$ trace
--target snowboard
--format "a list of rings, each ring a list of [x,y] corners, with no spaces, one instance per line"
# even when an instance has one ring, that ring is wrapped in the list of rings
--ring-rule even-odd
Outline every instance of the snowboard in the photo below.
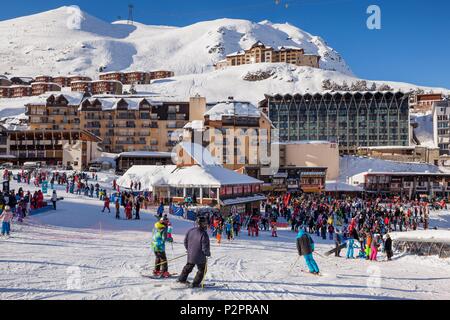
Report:
[[[330,256],[331,254],[335,254],[336,252],[336,248],[332,248],[334,249],[328,251],[323,254],[326,256]],[[339,246],[339,250],[341,250],[347,247],[347,245],[348,244],[344,243]]]

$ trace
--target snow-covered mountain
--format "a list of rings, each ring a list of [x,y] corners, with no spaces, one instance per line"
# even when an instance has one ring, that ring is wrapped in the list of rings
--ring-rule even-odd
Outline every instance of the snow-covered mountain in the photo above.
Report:
[[[106,71],[167,69],[172,70],[178,75],[195,74],[212,71],[214,63],[222,59],[229,53],[248,48],[258,40],[270,46],[297,46],[305,49],[306,53],[321,55],[321,69],[336,70],[344,74],[352,75],[351,70],[340,55],[323,40],[289,24],[273,24],[267,21],[256,23],[246,20],[224,19],[201,22],[185,27],[150,26],[137,23],[130,25],[123,21],[118,21],[111,24],[100,20],[82,11],[74,5],[33,15],[0,22],[0,74],[7,72],[14,75],[61,74],[85,74],[96,78],[99,68],[104,67]]]

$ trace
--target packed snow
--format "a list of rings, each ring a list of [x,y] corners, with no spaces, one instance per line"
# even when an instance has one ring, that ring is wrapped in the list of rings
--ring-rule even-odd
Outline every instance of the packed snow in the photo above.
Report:
[[[149,299],[153,300],[228,299],[234,300],[251,299],[285,300],[290,299],[374,299],[450,299],[450,260],[433,257],[420,257],[397,253],[391,262],[370,262],[365,260],[325,257],[323,253],[333,247],[333,243],[316,238],[316,259],[323,273],[321,277],[312,276],[299,271],[305,268],[303,260],[296,261],[295,234],[287,230],[279,230],[279,238],[270,238],[270,232],[262,232],[259,238],[248,237],[245,233],[232,242],[225,241],[219,246],[211,239],[212,256],[209,261],[206,282],[215,282],[218,287],[204,290],[171,290],[172,280],[151,280],[140,275],[151,270],[154,257],[150,250],[151,234],[155,221],[153,208],[141,215],[142,221],[115,220],[113,213],[101,213],[103,203],[95,199],[68,194],[59,189],[58,194],[66,199],[57,203],[57,210],[33,216],[22,225],[12,224],[12,239],[1,239],[0,262],[2,266],[0,277],[0,299],[36,299],[40,300],[63,299]],[[174,229],[174,245],[167,248],[168,259],[183,255],[185,250],[182,244],[186,231],[193,226],[192,222],[170,216]],[[185,262],[183,258],[169,263],[169,271],[180,272]],[[101,180],[111,181],[114,176],[102,175]],[[431,217],[431,227],[435,223],[433,211]]]

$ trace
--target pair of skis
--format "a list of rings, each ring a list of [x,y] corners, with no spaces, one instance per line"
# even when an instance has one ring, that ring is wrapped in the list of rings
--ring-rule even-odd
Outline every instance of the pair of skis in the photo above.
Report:
[[[212,282],[206,283],[199,287],[193,288],[191,283],[190,282],[182,283],[177,282],[171,287],[174,289],[190,289],[188,288],[196,289],[200,289],[217,288],[218,286],[217,284]],[[164,280],[176,279],[180,275],[176,274],[172,274],[168,277],[166,278],[159,276],[151,274],[150,275],[146,274],[141,274],[142,277],[148,278],[154,280],[160,280],[161,282],[165,282]],[[165,285],[166,284],[161,283],[153,285],[156,287],[161,287]]]

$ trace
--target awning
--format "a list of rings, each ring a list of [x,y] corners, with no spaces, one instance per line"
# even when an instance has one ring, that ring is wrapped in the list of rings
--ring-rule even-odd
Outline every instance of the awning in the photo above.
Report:
[[[263,201],[267,199],[266,196],[262,195],[257,195],[253,196],[238,198],[222,200],[220,201],[222,206],[227,206],[240,204],[249,203],[260,201]]]

